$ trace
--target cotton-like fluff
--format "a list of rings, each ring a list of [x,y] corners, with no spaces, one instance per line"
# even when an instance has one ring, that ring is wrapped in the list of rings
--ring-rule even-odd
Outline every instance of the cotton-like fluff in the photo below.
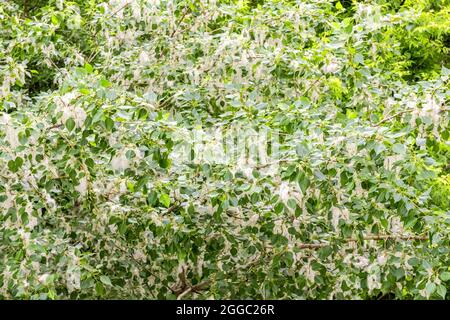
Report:
[[[388,258],[386,253],[384,251],[383,253],[379,254],[377,258],[377,261],[379,265],[385,265],[387,261]]]
[[[86,195],[88,188],[88,182],[86,177],[82,177],[84,178],[81,178],[79,183],[75,188],[75,190],[79,192],[81,196],[82,196]]]
[[[339,69],[339,64],[333,61],[327,64],[322,67],[322,71],[325,73],[336,73]]]
[[[4,129],[6,141],[10,144],[11,148],[15,148],[19,146],[20,145],[18,137],[18,131],[14,128],[12,120],[10,116],[6,113],[4,113],[1,119],[1,124],[5,125],[4,126]]]
[[[81,107],[72,105],[71,103],[75,97],[75,92],[71,92],[55,99],[55,101],[58,107],[56,111],[62,113],[61,120],[64,124],[68,119],[73,119],[77,127],[82,127],[87,117],[85,110]]]
[[[362,256],[357,256],[353,264],[357,267],[362,269],[363,268],[367,267],[369,265],[369,261],[366,257]]]
[[[255,164],[253,160],[253,159],[246,158],[245,156],[241,156],[237,161],[237,165],[236,168],[237,170],[242,172],[247,178],[251,179],[252,177],[253,167],[254,169]]]
[[[438,123],[440,118],[440,106],[439,104],[434,97],[430,94],[428,94],[425,101],[424,106],[421,113],[422,116],[428,116],[432,119],[434,123]]]
[[[66,273],[66,286],[69,292],[70,293],[74,291],[80,290],[81,280],[80,282],[81,276],[81,274],[80,269],[78,265],[78,262],[71,262],[68,267]]]
[[[133,258],[136,260],[141,261],[145,261],[147,257],[143,251],[139,249],[135,249],[133,254]]]
[[[78,106],[73,109],[73,116],[75,123],[77,127],[81,127],[84,123],[87,117],[87,115],[83,108],[82,108]]]
[[[150,58],[146,51],[142,51],[139,56],[139,61],[141,66],[144,66],[148,64],[150,60]]]
[[[349,221],[349,212],[347,208],[343,208],[343,209],[336,207],[332,207],[332,221],[331,221],[334,228],[336,229],[338,228],[339,220],[342,219],[347,221],[348,219]]]
[[[280,185],[279,192],[279,196],[282,201],[286,202],[289,198],[289,194],[290,188],[288,183],[286,182],[282,182]]]
[[[391,231],[393,234],[397,234],[402,233],[403,229],[403,225],[401,221],[398,217],[394,217],[391,221]]]
[[[302,267],[300,271],[305,277],[308,281],[313,282],[314,282],[316,274],[317,273],[313,270],[310,262],[308,262]]]
[[[43,284],[45,284],[49,276],[49,274],[47,273],[45,274],[41,274],[43,275],[39,276],[38,281]]]
[[[369,291],[373,291],[372,290],[381,288],[381,283],[377,274],[370,274],[367,278],[367,284]]]
[[[129,161],[123,152],[122,152],[112,158],[111,163],[113,170],[118,171],[122,171],[127,169],[128,167],[129,169]]]
[[[259,214],[258,214],[254,213],[256,214],[251,215],[247,223],[247,225],[251,226],[255,226],[257,223],[259,219]]]

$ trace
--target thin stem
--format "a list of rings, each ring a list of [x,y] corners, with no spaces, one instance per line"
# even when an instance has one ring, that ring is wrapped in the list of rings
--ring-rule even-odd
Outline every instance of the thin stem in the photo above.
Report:
[[[372,236],[367,236],[363,237],[363,240],[368,240],[366,241],[373,240],[404,240],[406,241],[411,240],[424,241],[428,240],[428,236],[413,236],[397,235],[399,236],[393,235],[374,235]],[[328,243],[302,243],[297,245],[298,248],[303,249],[317,249],[329,246],[331,245]],[[351,238],[347,238],[349,239],[344,239],[344,242],[357,242],[358,240],[359,239]]]

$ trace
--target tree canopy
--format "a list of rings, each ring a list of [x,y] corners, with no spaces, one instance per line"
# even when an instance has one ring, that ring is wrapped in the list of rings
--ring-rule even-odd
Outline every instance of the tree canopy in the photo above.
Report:
[[[447,299],[450,280],[450,161],[449,100],[450,0],[295,1],[233,0],[44,0],[17,0],[0,2],[0,295],[2,299],[372,299]]]

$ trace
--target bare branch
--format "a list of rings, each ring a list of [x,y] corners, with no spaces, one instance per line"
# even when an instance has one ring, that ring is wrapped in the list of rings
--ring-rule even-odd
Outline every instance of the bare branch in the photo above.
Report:
[[[429,240],[427,236],[413,236],[397,235],[399,236],[393,235],[375,235],[371,236],[367,236],[363,237],[363,240],[402,240],[406,241],[410,240],[423,241]],[[303,249],[317,249],[329,246],[332,244],[328,243],[302,243],[297,245],[298,248]],[[344,242],[356,242],[359,240],[354,238],[350,238],[348,239],[344,239]]]

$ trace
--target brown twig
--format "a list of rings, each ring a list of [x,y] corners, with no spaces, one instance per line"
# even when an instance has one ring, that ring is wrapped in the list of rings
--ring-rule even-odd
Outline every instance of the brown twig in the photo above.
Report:
[[[179,29],[179,27],[185,18],[188,12],[186,9],[183,11],[183,15],[182,15],[178,24],[174,29],[170,35],[170,38],[172,38],[176,33]]]
[[[175,204],[168,208],[166,212],[166,214],[170,213],[177,209],[181,206],[181,203],[175,203]]]
[[[187,9],[184,9],[184,10],[179,22],[178,23],[175,27],[174,29],[169,36],[171,38],[173,38],[178,31],[180,26],[187,15],[188,13]],[[159,59],[163,57],[163,52],[160,52],[157,57]],[[186,28],[182,30],[184,31],[188,28]]]
[[[407,236],[399,235],[401,236],[389,235],[374,235],[372,236],[368,236],[361,238],[364,240],[368,240],[366,241],[373,240],[411,240],[424,241],[428,240],[428,236]],[[316,249],[326,247],[331,245],[328,243],[302,243],[297,245],[298,248],[303,249]],[[348,239],[344,239],[344,242],[356,242],[359,240],[354,238],[350,238]]]
[[[179,277],[179,283],[171,287],[170,289],[173,293],[177,295],[177,300],[180,300],[188,294],[192,292],[197,293],[202,290],[205,290],[211,282],[209,279],[205,280],[195,285],[191,285],[186,276],[186,270],[183,266],[181,270],[181,271],[178,277]]]
[[[280,159],[272,162],[270,162],[265,163],[255,166],[255,169],[260,169],[273,165],[279,164],[281,163],[292,162],[299,161],[295,159]]]
[[[322,77],[318,77],[320,78],[317,78],[314,82],[310,84],[308,88],[305,88],[307,89],[303,92],[302,96],[306,96],[307,93],[320,81]]]
[[[367,240],[387,240],[391,239],[396,240],[415,240],[424,241],[428,240],[428,237],[426,236],[409,236],[401,235],[397,236],[393,235],[375,235],[371,236],[367,236],[362,239]],[[349,242],[353,241],[353,242],[358,240],[356,239],[348,239]]]
[[[54,129],[59,128],[63,126],[63,124],[56,124],[54,125],[53,125],[46,129],[49,130],[47,131]]]
[[[180,300],[186,295],[192,291],[192,287],[190,287],[184,291],[180,294],[178,295],[177,300]]]
[[[107,17],[106,19],[109,19],[113,17],[118,13],[124,9],[124,8],[130,4],[131,3],[127,2]],[[93,51],[90,55],[87,60],[88,63],[90,63],[94,57],[98,54],[98,51]],[[101,28],[97,30],[92,35],[93,40],[97,35],[99,31],[100,33]]]
[[[397,113],[393,115],[383,119],[373,126],[377,127],[386,122],[392,119],[397,117],[398,116],[408,112],[412,110],[406,109],[408,110],[405,110],[398,112]]]

